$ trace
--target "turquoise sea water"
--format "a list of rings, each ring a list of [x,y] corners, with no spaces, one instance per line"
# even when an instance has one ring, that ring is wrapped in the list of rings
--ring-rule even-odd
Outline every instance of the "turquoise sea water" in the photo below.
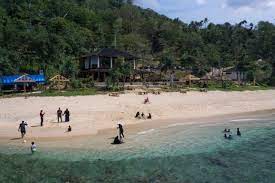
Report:
[[[231,182],[253,182],[257,183],[262,182],[271,183],[275,183],[275,116],[270,115],[264,118],[260,117],[233,119],[228,119],[222,123],[218,122],[213,123],[184,125],[177,123],[146,130],[135,133],[127,134],[127,138],[123,145],[116,146],[108,144],[102,146],[98,146],[99,143],[111,141],[111,139],[105,139],[101,142],[97,140],[87,139],[78,139],[70,143],[77,144],[77,148],[61,147],[41,148],[37,154],[33,155],[29,155],[29,149],[18,147],[12,147],[4,146],[0,148],[0,182],[181,182],[206,182]],[[222,130],[225,128],[231,128],[233,135],[233,140],[224,140]],[[237,126],[242,130],[242,138],[235,135]]]

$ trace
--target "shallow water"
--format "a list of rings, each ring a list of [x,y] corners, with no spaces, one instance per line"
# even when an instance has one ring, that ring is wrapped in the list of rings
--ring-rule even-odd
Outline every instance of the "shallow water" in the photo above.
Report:
[[[129,134],[124,144],[118,146],[108,145],[97,147],[98,142],[90,139],[80,139],[70,142],[79,146],[70,148],[55,147],[49,148],[44,147],[40,149],[38,153],[32,156],[28,154],[28,149],[20,147],[11,147],[1,148],[0,163],[1,167],[0,172],[0,182],[191,182],[256,182],[254,183],[262,182],[275,183],[275,117],[270,115],[265,118],[260,117],[233,119],[220,122],[216,122],[204,124],[196,124],[184,125],[178,123],[138,132],[134,134]],[[233,140],[224,140],[222,130],[229,127],[233,133]],[[235,135],[237,126],[242,130],[242,138]],[[18,154],[12,154],[15,150]]]

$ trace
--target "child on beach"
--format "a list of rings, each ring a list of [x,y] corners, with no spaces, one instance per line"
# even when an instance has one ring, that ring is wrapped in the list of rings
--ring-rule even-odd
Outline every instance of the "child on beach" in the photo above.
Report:
[[[37,151],[37,147],[35,143],[33,141],[31,144],[31,152],[32,154],[36,152]]]

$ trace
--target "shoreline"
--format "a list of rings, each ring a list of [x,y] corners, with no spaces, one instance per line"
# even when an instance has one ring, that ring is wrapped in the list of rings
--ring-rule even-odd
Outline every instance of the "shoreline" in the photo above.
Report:
[[[192,92],[187,94],[173,93],[167,93],[159,95],[148,95],[152,103],[147,105],[141,104],[146,96],[142,96],[131,94],[124,94],[117,98],[111,97],[105,95],[74,97],[33,97],[26,99],[20,98],[0,99],[0,108],[3,109],[0,115],[0,138],[6,140],[21,136],[17,130],[19,118],[24,119],[33,127],[28,129],[26,139],[45,140],[80,138],[93,136],[97,136],[108,131],[115,131],[117,123],[122,122],[126,129],[130,129],[137,126],[152,126],[162,124],[172,124],[168,121],[186,121],[197,120],[192,123],[198,123],[204,119],[224,117],[225,116],[238,116],[246,114],[250,114],[259,113],[267,111],[274,111],[275,107],[275,90],[267,90],[269,91],[229,92],[210,92],[206,93]],[[61,103],[62,108],[69,106],[69,109],[73,111],[71,123],[55,123],[55,115],[56,103]],[[153,120],[139,120],[133,119],[136,111],[144,112],[146,113],[151,112],[153,116]],[[46,112],[46,118],[45,127],[41,128],[38,125],[39,118],[37,114],[40,108],[45,108]],[[72,125],[73,131],[70,133],[64,133],[68,125]],[[6,113],[11,116],[2,116]],[[19,102],[21,106],[16,105]]]
[[[145,122],[127,125],[125,128],[127,130],[127,134],[136,135],[138,134],[142,135],[142,132],[148,132],[153,129],[161,129],[179,126],[187,126],[187,128],[191,126],[197,125],[208,126],[208,125],[212,126],[216,126],[223,125],[227,126],[230,124],[234,125],[236,124],[248,123],[246,122],[254,121],[260,117],[266,118],[267,116],[271,116],[275,113],[275,109],[271,109],[269,110],[265,110],[239,113],[220,115],[213,116],[192,118],[186,119],[175,118],[158,120],[151,120],[149,124]],[[0,142],[0,146],[5,144],[8,142],[14,146],[25,146],[22,143],[23,140],[30,141],[38,141],[41,143],[53,143],[55,142],[63,144],[72,140],[76,141],[80,141],[84,139],[91,138],[95,141],[105,139],[108,137],[115,136],[116,132],[117,132],[116,128],[107,128],[105,129],[99,130],[97,134],[85,134],[73,136],[46,137],[26,137],[23,139],[19,138],[7,137],[1,137]]]

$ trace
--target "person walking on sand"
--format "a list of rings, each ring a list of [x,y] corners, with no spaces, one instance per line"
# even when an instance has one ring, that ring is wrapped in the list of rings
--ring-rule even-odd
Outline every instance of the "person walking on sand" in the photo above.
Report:
[[[28,124],[26,122],[22,121],[19,125],[18,131],[22,132],[21,133],[21,136],[23,139],[26,133],[26,127]]]
[[[62,110],[59,108],[57,111],[58,124],[61,120],[62,123]]]
[[[31,144],[31,153],[33,154],[37,151],[37,147],[35,143],[33,141]]]
[[[40,125],[41,123],[41,127],[42,127],[44,122],[44,118],[45,112],[44,114],[43,110],[40,111],[40,117],[41,121]]]
[[[66,109],[64,113],[65,117],[65,122],[69,122],[70,120],[70,113],[68,109]]]
[[[122,125],[120,124],[118,124],[119,136],[120,140],[125,137],[124,134],[124,130]]]

